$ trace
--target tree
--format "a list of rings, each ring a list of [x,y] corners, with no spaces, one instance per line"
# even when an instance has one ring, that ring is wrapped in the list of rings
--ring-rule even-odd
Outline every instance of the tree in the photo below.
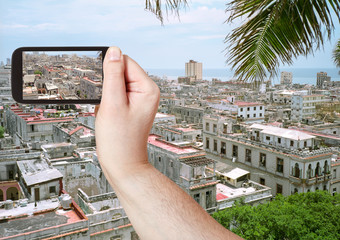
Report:
[[[333,51],[333,58],[334,62],[337,67],[340,67],[340,39],[339,39],[335,48]]]
[[[4,133],[5,131],[4,127],[0,126],[0,138],[4,138]]]
[[[33,74],[37,74],[42,75],[42,72],[38,70],[37,70],[33,72],[35,73]]]
[[[337,0],[233,0],[227,4],[227,11],[230,15],[226,22],[229,23],[237,19],[243,20],[242,25],[234,29],[225,38],[227,58],[227,63],[230,64],[235,71],[235,75],[239,81],[256,82],[262,82],[269,76],[277,74],[280,63],[293,64],[293,59],[300,55],[306,56],[323,46],[326,33],[328,39],[330,39],[334,29],[332,13],[340,23],[340,2]],[[187,6],[187,0],[165,0],[165,4],[160,0],[146,0],[146,9],[154,13],[163,24],[163,8],[168,13],[169,9],[177,14],[179,9]]]
[[[253,206],[237,203],[231,208],[214,213],[213,216],[218,222],[235,233],[246,239],[340,239],[340,224],[338,220],[340,213],[340,194],[333,196],[325,191],[307,192],[306,193],[296,194],[286,197],[278,194],[275,199],[269,203]]]

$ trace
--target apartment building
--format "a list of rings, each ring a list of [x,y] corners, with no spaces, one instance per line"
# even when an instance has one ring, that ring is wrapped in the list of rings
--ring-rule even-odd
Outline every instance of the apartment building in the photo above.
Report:
[[[196,79],[197,80],[202,80],[202,63],[197,62],[193,60],[191,60],[187,63],[185,63],[185,71],[186,77],[192,77]]]
[[[316,111],[316,105],[324,103],[329,101],[326,97],[325,95],[317,94],[310,95],[305,93],[294,93],[292,96],[292,102],[291,106],[292,110],[291,115],[291,120],[294,121],[301,121],[306,118],[315,117]]]
[[[331,168],[332,148],[325,148],[317,149],[317,142],[314,136],[300,132],[296,130],[286,129],[258,124],[253,124],[247,129],[247,133],[230,134],[222,132],[221,128],[211,131],[218,122],[208,117],[204,117],[203,122],[203,142],[208,158],[238,167],[250,172],[250,179],[263,185],[269,186],[272,190],[273,195],[279,194],[288,195],[298,192],[305,192],[319,190],[330,190]]]

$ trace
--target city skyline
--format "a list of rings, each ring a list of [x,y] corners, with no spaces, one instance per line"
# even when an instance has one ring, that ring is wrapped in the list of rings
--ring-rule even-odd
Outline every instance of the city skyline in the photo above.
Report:
[[[159,20],[151,13],[144,10],[144,2],[136,0],[125,2],[103,0],[96,2],[75,0],[68,2],[65,9],[65,3],[54,1],[36,1],[28,5],[24,1],[6,2],[2,0],[0,4],[3,13],[0,18],[0,61],[5,61],[17,47],[26,46],[64,46],[77,45],[81,46],[90,45],[116,45],[121,47],[122,51],[135,59],[145,68],[182,68],[184,62],[193,59],[204,64],[204,68],[230,68],[225,65],[224,38],[230,31],[234,27],[241,23],[236,22],[232,25],[223,23],[229,15],[225,12],[225,1],[218,0],[206,2],[197,0],[190,2],[188,9],[180,11],[180,21],[173,15],[168,15],[162,27]],[[291,67],[301,67],[312,68],[316,67],[335,68],[332,58],[332,50],[335,46],[337,38],[340,34],[339,23],[335,23],[335,30],[331,41],[326,41],[323,49],[317,51],[314,56],[310,55],[306,58],[302,56],[297,59]],[[54,9],[52,13],[49,9]]]

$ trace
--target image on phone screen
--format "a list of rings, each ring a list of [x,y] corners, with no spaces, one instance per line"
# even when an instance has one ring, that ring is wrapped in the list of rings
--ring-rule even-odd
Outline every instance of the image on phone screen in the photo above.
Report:
[[[96,100],[101,98],[102,90],[102,51],[22,51],[22,68],[23,81],[22,92],[23,100]]]

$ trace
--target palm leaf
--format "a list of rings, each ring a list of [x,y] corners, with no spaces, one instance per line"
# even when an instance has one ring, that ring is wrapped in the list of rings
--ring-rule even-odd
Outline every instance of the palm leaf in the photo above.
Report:
[[[234,0],[227,4],[227,11],[232,12],[226,22],[231,22],[237,19],[246,18],[242,25],[236,28],[225,38],[225,42],[228,46],[226,55],[228,55],[227,61],[235,71],[235,75],[240,81],[257,82],[262,82],[269,76],[277,74],[280,63],[292,64],[294,58],[300,55],[308,55],[323,45],[325,34],[329,40],[331,36],[334,28],[332,17],[332,11],[340,22],[340,2],[337,0],[264,0]]]
[[[145,9],[155,14],[158,19],[163,23],[163,10],[165,9],[167,15],[169,12],[174,13],[178,16],[179,16],[179,10],[186,7],[188,4],[187,5],[187,0],[164,0],[162,3],[162,0],[146,0],[145,5]]]
[[[340,39],[339,39],[335,48],[333,51],[333,58],[334,62],[337,67],[340,67]]]

